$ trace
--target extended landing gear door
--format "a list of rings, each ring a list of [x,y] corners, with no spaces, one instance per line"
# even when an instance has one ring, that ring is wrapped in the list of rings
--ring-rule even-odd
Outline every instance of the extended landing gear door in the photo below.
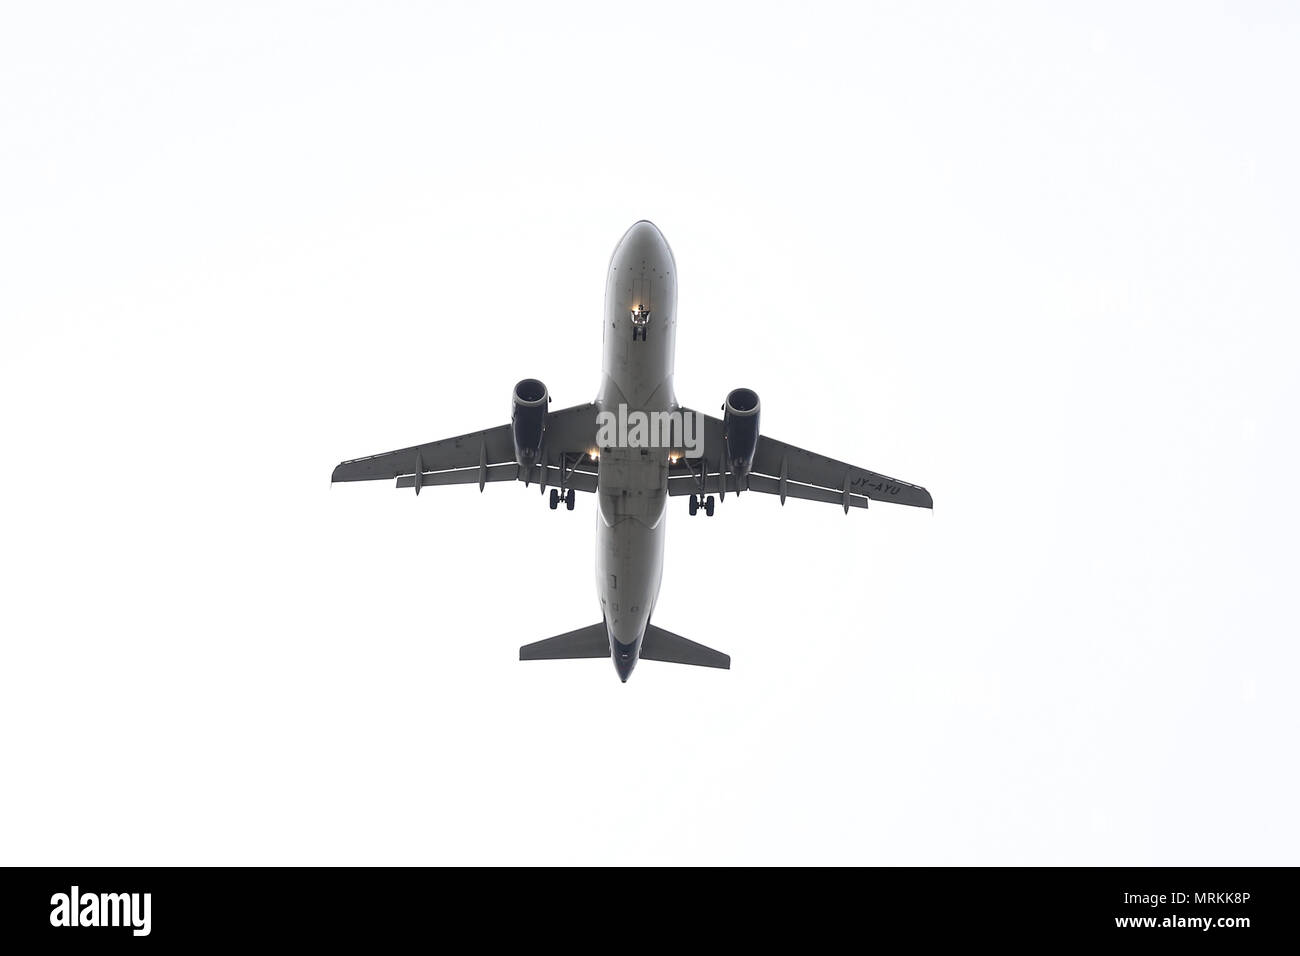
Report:
[[[632,280],[632,305],[633,311],[643,310],[648,312],[652,309],[651,294],[651,283],[649,278],[640,277]]]

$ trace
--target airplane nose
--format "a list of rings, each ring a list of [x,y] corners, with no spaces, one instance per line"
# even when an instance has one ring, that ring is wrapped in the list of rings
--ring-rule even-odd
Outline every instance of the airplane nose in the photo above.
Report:
[[[640,220],[631,226],[626,234],[625,239],[652,240],[663,240],[663,234],[654,223],[648,220]]]
[[[624,645],[617,641],[613,641],[613,657],[616,670],[622,682],[626,682],[637,662],[637,650],[635,645]]]
[[[624,256],[635,258],[653,255],[660,256],[670,249],[666,239],[657,226],[648,220],[640,220],[631,226],[620,241],[618,249]]]

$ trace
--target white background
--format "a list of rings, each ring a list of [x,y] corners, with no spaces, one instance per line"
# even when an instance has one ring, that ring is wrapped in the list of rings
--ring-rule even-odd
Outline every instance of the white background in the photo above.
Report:
[[[1287,5],[654,4],[7,4],[0,20],[0,862],[15,864],[669,862],[1276,864],[1300,862],[1296,621],[1297,533],[1297,14]],[[592,399],[598,384],[601,298],[609,253],[628,224],[645,216],[664,229],[680,267],[678,397],[710,410],[736,385],[760,392],[765,433],[929,487],[935,512],[880,506],[866,513],[751,495],[694,521],[674,499],[657,623],[732,654],[730,673],[645,662],[623,686],[608,661],[518,663],[517,645],[596,621],[593,499],[556,514],[522,485],[398,492],[386,483],[329,486],[336,461],[503,423],[515,380],[542,377],[561,406]]]

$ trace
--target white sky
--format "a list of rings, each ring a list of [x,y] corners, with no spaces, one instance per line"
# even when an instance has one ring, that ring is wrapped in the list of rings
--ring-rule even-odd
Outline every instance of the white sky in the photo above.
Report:
[[[573,862],[1296,864],[1300,848],[1296,621],[1298,253],[1297,10],[1286,4],[1015,5],[367,4],[7,4],[0,18],[0,858],[7,864]],[[519,664],[517,645],[596,621],[593,501],[555,514],[523,487],[432,489],[418,498],[382,483],[328,487],[336,461],[503,423],[515,380],[541,377],[561,407],[595,396],[605,265],[623,229],[644,216],[664,229],[680,266],[678,397],[708,410],[741,384],[761,393],[765,433],[929,487],[935,513],[880,506],[866,514],[751,495],[696,521],[674,500],[657,623],[733,655],[731,673],[645,662],[624,686],[606,661]]]

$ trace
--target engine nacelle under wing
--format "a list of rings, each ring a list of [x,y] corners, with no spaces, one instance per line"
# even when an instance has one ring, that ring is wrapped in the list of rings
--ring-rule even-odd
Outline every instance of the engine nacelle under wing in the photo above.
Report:
[[[544,442],[547,412],[550,396],[544,383],[536,379],[524,379],[515,386],[512,396],[511,428],[516,460],[521,469],[520,476],[524,477],[532,466],[540,460]]]
[[[758,443],[760,418],[760,402],[757,393],[747,388],[736,388],[728,394],[723,407],[724,434],[727,460],[726,470],[742,479],[748,474],[752,466]]]

